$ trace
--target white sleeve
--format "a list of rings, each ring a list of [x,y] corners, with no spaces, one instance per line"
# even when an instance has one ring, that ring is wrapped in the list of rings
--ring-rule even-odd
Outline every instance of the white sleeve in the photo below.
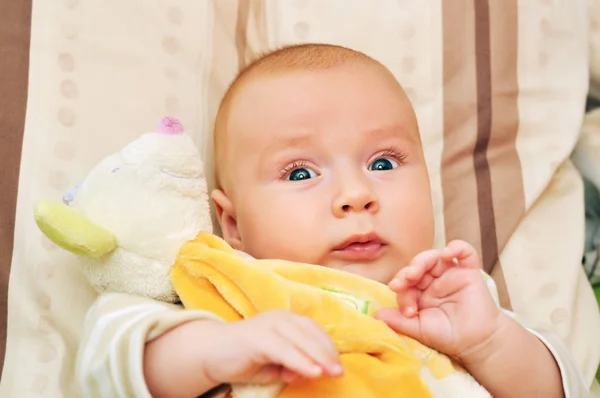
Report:
[[[216,315],[202,311],[185,310],[179,306],[167,304],[143,297],[121,294],[107,294],[99,297],[86,315],[83,336],[80,345],[76,365],[76,379],[83,398],[126,398],[131,397],[142,398],[151,397],[146,385],[143,370],[143,356],[146,343],[171,329],[188,321],[206,319],[220,320]]]

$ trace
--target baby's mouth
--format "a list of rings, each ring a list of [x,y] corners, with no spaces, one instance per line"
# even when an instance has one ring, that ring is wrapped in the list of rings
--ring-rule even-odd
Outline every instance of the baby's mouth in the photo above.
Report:
[[[346,261],[367,261],[377,259],[387,244],[375,233],[368,233],[370,234],[355,235],[345,240],[333,248],[333,250],[335,255]]]

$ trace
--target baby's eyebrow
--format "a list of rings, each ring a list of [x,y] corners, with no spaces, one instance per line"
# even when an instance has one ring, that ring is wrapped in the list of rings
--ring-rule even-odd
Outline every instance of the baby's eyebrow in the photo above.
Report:
[[[400,137],[404,138],[407,136],[412,138],[414,134],[411,134],[405,126],[399,125],[394,125],[371,129],[373,130],[368,130],[366,136],[371,140],[384,140],[390,138],[396,138]]]
[[[304,133],[290,136],[280,136],[276,138],[264,148],[261,154],[261,159],[271,154],[276,153],[282,150],[290,148],[307,146],[315,144],[317,140],[315,133],[309,132]]]
[[[271,156],[287,149],[309,147],[317,145],[319,138],[318,133],[314,131],[306,131],[295,134],[278,136],[271,141],[260,153],[259,162],[263,162]],[[418,136],[418,132],[413,135],[405,125],[389,125],[366,130],[361,134],[364,140],[366,138],[369,142],[382,140],[399,139],[409,142],[416,143],[415,136]]]

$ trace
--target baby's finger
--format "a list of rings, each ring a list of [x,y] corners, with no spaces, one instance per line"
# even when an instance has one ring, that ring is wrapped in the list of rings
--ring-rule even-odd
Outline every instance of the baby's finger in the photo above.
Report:
[[[301,377],[296,373],[284,367],[281,371],[281,380],[285,383],[291,383],[295,381]]]
[[[295,344],[287,340],[282,335],[274,335],[266,345],[264,354],[269,362],[283,366],[292,372],[307,378],[315,378],[320,377],[323,373],[322,367],[310,358],[301,350],[297,348]]]
[[[430,250],[421,253],[414,258],[409,265],[400,271],[388,285],[393,291],[398,292],[404,288],[416,285],[420,282],[423,276],[432,268],[436,265],[439,259],[440,253],[438,250]]]
[[[308,337],[322,348],[331,360],[332,360],[339,364],[339,354],[337,348],[328,334],[317,322],[310,318],[302,316],[295,317],[298,325],[299,323],[297,330],[301,331],[302,335],[300,337]]]
[[[396,298],[398,309],[405,317],[409,318],[415,316],[418,312],[418,301],[420,293],[418,289],[414,288],[410,288],[405,290],[398,294]]]
[[[466,286],[471,283],[471,272],[466,269],[461,269],[457,268],[444,275],[444,277],[436,279],[428,290],[421,295],[419,303],[423,308],[439,307],[441,303],[447,300],[452,300],[451,296],[460,291]]]
[[[451,261],[455,259],[460,267],[469,268],[480,268],[479,256],[473,246],[466,242],[461,240],[455,240],[450,242],[442,252],[442,257],[445,262]]]
[[[295,316],[291,322],[282,325],[278,331],[282,337],[286,339],[305,355],[320,366],[329,376],[339,376],[343,371],[340,362],[339,354],[331,339],[323,329],[323,328],[311,319],[306,317]]]
[[[431,272],[433,271],[433,269],[429,272],[425,274],[424,274],[419,282],[416,286],[416,288],[422,291],[427,289],[435,278],[434,277]],[[435,267],[434,265],[434,269],[438,266],[436,265]]]
[[[420,320],[416,317],[407,318],[396,309],[390,308],[385,308],[375,313],[375,318],[384,322],[391,328],[397,332],[413,338],[417,340],[421,340],[420,327]]]
[[[457,261],[452,257],[448,258],[443,256],[443,251],[440,259],[435,266],[431,269],[429,273],[435,278],[439,278],[449,269],[457,265]]]

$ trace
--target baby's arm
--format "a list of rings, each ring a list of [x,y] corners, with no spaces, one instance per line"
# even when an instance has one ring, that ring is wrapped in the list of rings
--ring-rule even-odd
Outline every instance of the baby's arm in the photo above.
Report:
[[[107,396],[122,396],[149,397],[154,396],[154,391],[149,390],[145,373],[148,369],[145,363],[147,342],[155,340],[173,330],[185,331],[191,329],[180,325],[192,325],[202,322],[219,322],[217,316],[201,311],[185,311],[180,307],[137,296],[121,294],[107,294],[99,297],[86,316],[84,331],[78,354],[76,373],[77,381],[84,398]],[[176,354],[207,342],[200,335],[174,344],[172,354]],[[191,372],[200,379],[200,372],[191,366],[185,368],[182,364],[169,361],[161,365],[170,368],[171,373],[177,372],[177,377],[183,377]],[[183,355],[180,359],[190,362],[199,360],[192,355]],[[171,378],[171,387],[177,388],[178,384],[176,378]]]
[[[311,379],[322,375],[339,376],[343,372],[336,348],[324,330],[311,319],[284,311],[269,311],[239,322],[225,323],[210,313],[188,310],[135,296],[111,294],[100,297],[88,313],[77,365],[77,378],[84,397],[116,396],[155,397],[185,397],[198,396],[221,384],[228,383],[268,384],[280,381],[289,382],[299,376]]]
[[[203,353],[208,352],[218,336],[218,326],[221,322],[206,320],[198,320],[185,323],[173,328],[155,339],[147,343],[143,364],[146,383],[153,397],[191,397],[207,392],[219,384],[207,375],[203,361],[204,357]]]
[[[513,360],[509,362],[509,358],[498,358],[498,363],[489,362],[492,367],[489,371],[506,368],[508,364],[517,363],[514,373],[519,372],[521,367],[526,366],[528,370],[523,370],[520,377],[526,378],[531,377],[531,372],[536,372],[534,365],[538,363],[546,364],[546,369],[550,368],[554,371],[542,377],[553,377],[553,382],[562,381],[562,396],[569,398],[587,397],[589,393],[589,386],[585,381],[581,372],[577,367],[572,357],[561,338],[554,333],[537,331],[526,327],[516,314],[501,308],[502,313],[513,320],[512,325],[517,333],[522,336],[523,340],[514,336],[506,336],[509,342],[516,343],[520,341],[525,342],[524,338],[527,336],[527,347],[514,347],[512,351]],[[491,295],[499,308],[499,298],[495,283],[488,274],[481,272]],[[532,355],[544,356],[542,358],[529,364],[528,358]],[[501,375],[492,375],[497,383],[502,383]],[[558,377],[554,372],[558,366]],[[506,349],[507,354],[512,352]],[[503,364],[499,361],[508,361]],[[483,373],[486,369],[480,368]],[[534,336],[536,341],[530,339]],[[541,382],[546,382],[542,378]],[[542,345],[543,349],[538,348]],[[549,355],[552,360],[548,359]],[[485,373],[482,377],[486,377]]]
[[[531,396],[560,397],[565,394],[569,397],[579,397],[579,377],[575,377],[574,383],[565,383],[565,369],[574,369],[574,366],[558,366],[552,354],[562,350],[549,350],[544,343],[514,320],[506,311],[502,311],[488,289],[489,283],[483,278],[478,258],[473,248],[464,242],[454,241],[443,251],[428,251],[417,256],[409,266],[402,270],[389,286],[398,293],[398,309],[388,309],[381,312],[378,316],[393,328],[459,360],[480,383],[496,397]],[[570,360],[563,355],[560,364]],[[454,263],[453,258],[458,259],[458,264]]]
[[[171,330],[147,345],[145,365],[148,385],[154,397],[187,397],[200,394],[220,384],[270,384],[278,382],[291,382],[298,376],[306,378],[316,378],[323,375],[338,376],[343,372],[336,347],[326,333],[314,320],[286,311],[273,310],[262,313],[244,320],[228,323],[209,321],[190,322]]]
[[[501,314],[496,333],[480,345],[458,358],[465,368],[495,397],[535,396],[552,397],[564,397],[565,393],[561,381],[560,371],[554,358],[546,346],[536,337],[511,318],[505,314]],[[581,395],[572,395],[573,398]]]

